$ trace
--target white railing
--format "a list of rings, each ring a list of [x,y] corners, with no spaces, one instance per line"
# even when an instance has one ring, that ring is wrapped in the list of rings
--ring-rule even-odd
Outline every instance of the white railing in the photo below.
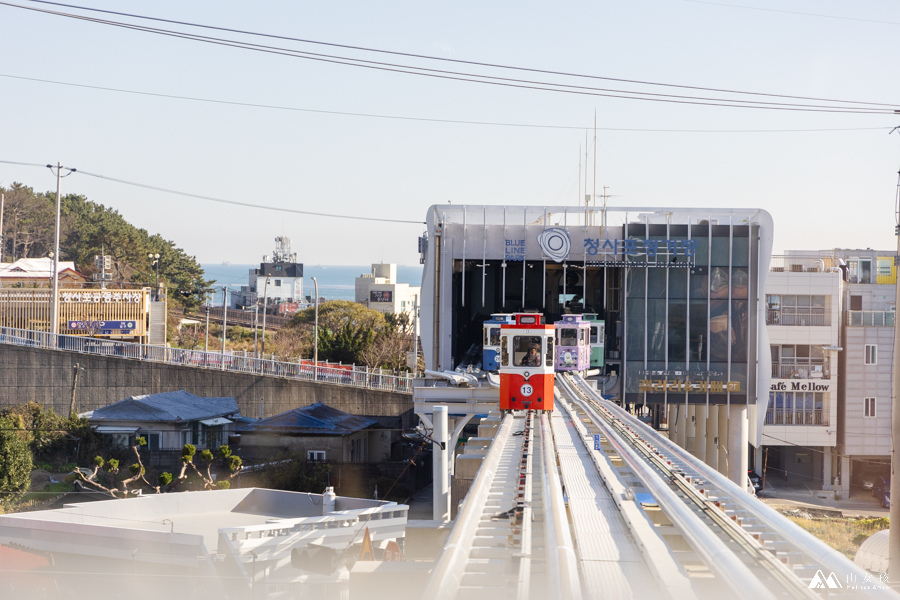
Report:
[[[849,327],[894,327],[896,315],[894,311],[851,311],[846,312],[846,322]]]
[[[23,346],[45,349],[68,351],[184,366],[320,382],[411,394],[413,386],[413,376],[362,366],[338,364],[321,361],[317,363],[302,359],[297,362],[286,362],[196,350],[189,350],[60,334],[55,335],[47,332],[0,327],[0,344]]]

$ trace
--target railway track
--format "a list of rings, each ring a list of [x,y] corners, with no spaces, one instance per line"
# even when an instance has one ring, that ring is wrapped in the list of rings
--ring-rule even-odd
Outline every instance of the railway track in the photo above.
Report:
[[[558,409],[577,411],[588,422],[613,461],[620,461],[632,476],[635,487],[646,487],[681,536],[690,544],[691,552],[685,554],[685,570],[692,574],[695,587],[702,598],[726,593],[730,596],[757,600],[765,598],[821,598],[819,591],[808,588],[808,583],[818,571],[836,573],[841,578],[863,581],[865,573],[837,551],[804,532],[758,500],[688,453],[649,428],[612,402],[604,400],[580,378],[567,375],[557,378]],[[890,589],[858,590],[843,588],[840,597],[898,598]]]
[[[479,475],[462,506],[452,533],[436,566],[424,598],[487,600],[543,598],[580,598],[581,594],[557,467],[548,417],[535,411],[504,415],[493,443],[484,459]]]

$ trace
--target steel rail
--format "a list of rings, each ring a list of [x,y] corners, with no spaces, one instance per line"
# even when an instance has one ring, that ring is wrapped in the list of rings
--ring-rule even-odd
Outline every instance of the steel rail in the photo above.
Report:
[[[655,500],[712,572],[733,591],[736,597],[751,600],[775,600],[773,594],[732,550],[690,510],[668,485],[651,468],[611,424],[589,403],[579,402],[623,460],[654,496]],[[556,379],[573,400],[578,402],[578,394],[571,383],[564,376]]]
[[[743,527],[744,519],[731,518],[726,514],[727,506],[722,504],[721,498],[711,499],[706,495],[706,490],[696,487],[702,480],[695,475],[689,478],[685,477],[682,468],[664,459],[652,445],[634,432],[620,419],[593,398],[586,401],[595,404],[598,409],[603,412],[612,426],[642,454],[662,472],[668,474],[670,483],[674,485],[727,535],[774,578],[784,589],[790,591],[795,597],[804,597],[813,600],[817,597],[796,575],[792,570],[773,553],[767,549]],[[574,379],[574,385],[584,392],[590,389],[583,380]]]
[[[819,569],[825,572],[837,573],[861,582],[872,576],[839,552],[813,536],[755,497],[747,493],[729,479],[676,444],[663,436],[616,404],[600,397],[586,384],[584,388],[599,403],[616,416],[636,429],[652,437],[655,443],[695,471],[697,475],[716,487],[722,492],[729,494],[725,503],[730,502],[735,507],[745,511],[780,537]],[[866,599],[872,598],[888,600],[898,600],[900,594],[886,587],[862,590]],[[854,591],[843,589],[843,594]]]
[[[491,485],[495,477],[505,445],[510,437],[514,419],[512,415],[506,414],[503,419],[489,450],[483,461],[473,486],[469,492],[442,553],[436,564],[423,597],[434,600],[455,600],[479,524],[486,505]]]
[[[543,468],[544,472],[543,489],[544,507],[546,570],[548,576],[547,597],[581,600],[582,596],[581,584],[578,568],[578,561],[565,509],[559,472],[556,462],[556,452],[549,419],[546,413],[541,413],[541,439],[543,451]]]

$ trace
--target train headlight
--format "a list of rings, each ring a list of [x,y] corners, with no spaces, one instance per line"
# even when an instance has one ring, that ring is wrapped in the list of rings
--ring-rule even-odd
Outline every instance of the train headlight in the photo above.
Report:
[[[524,373],[524,378],[527,380],[530,376],[530,372],[526,371]]]

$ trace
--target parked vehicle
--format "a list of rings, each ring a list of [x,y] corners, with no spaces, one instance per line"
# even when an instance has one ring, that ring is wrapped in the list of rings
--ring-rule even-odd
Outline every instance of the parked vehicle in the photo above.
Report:
[[[748,478],[753,488],[754,492],[758,497],[763,490],[762,483],[762,479],[756,472],[752,470],[748,470]]]
[[[873,488],[873,496],[876,497],[884,508],[890,508],[890,476],[877,476],[875,480]]]

